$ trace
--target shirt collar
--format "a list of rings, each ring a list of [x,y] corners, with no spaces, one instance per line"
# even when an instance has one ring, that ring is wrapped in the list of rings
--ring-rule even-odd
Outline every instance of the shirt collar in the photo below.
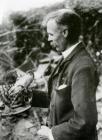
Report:
[[[64,59],[76,48],[79,43],[79,42],[75,44],[63,52],[62,53],[62,57],[63,55]]]

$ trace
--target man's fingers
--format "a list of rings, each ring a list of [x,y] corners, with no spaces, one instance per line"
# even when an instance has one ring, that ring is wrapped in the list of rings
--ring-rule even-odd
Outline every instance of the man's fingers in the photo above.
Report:
[[[42,125],[41,128],[42,129],[50,129],[46,126]]]
[[[10,90],[10,95],[14,95],[21,91],[22,91],[23,88],[20,86],[16,86],[18,87],[12,87]]]
[[[10,95],[12,95],[14,92],[14,90],[9,90]]]

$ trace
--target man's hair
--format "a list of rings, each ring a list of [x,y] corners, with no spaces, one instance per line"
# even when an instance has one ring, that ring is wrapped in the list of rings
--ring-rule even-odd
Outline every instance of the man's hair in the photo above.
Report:
[[[43,26],[45,27],[47,26],[47,22],[51,19],[54,19],[58,25],[66,26],[68,29],[68,40],[70,44],[72,44],[78,41],[79,37],[79,36],[81,33],[81,19],[79,15],[72,10],[70,9],[61,9],[56,11],[55,11],[48,14],[45,18],[43,22]]]

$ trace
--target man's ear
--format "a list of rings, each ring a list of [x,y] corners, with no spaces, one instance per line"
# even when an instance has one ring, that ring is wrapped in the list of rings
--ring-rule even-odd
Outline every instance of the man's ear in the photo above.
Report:
[[[66,39],[68,35],[68,29],[64,29],[63,34],[63,35]]]

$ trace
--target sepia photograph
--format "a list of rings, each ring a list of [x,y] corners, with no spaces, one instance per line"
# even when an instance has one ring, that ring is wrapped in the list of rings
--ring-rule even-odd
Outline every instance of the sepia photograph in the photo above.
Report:
[[[102,67],[102,0],[30,0],[0,0],[0,73],[0,140],[102,140],[102,71],[101,73]]]

